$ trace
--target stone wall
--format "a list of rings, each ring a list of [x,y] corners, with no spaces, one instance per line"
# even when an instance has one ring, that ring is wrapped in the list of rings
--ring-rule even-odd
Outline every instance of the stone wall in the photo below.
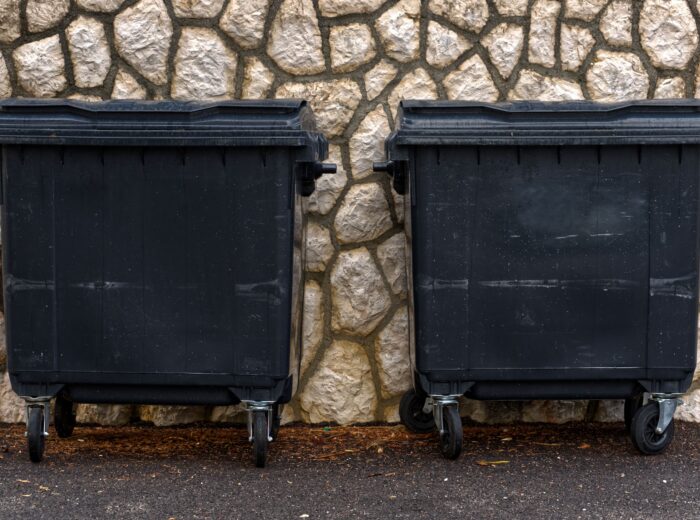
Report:
[[[639,98],[694,97],[698,88],[698,4],[693,0],[273,0],[0,0],[0,95],[102,99],[205,99],[299,97],[311,100],[319,125],[331,142],[331,159],[339,164],[337,175],[322,177],[310,202],[303,369],[298,395],[286,415],[286,420],[342,423],[397,420],[398,397],[410,384],[407,350],[407,320],[401,204],[384,175],[372,173],[371,161],[382,158],[382,142],[391,130],[398,100],[408,98],[496,101],[524,99],[556,100],[589,99],[607,102]],[[619,403],[553,402],[517,403],[467,403],[462,411],[478,421],[554,421],[619,418]],[[82,421],[117,423],[140,419],[166,424],[203,420],[236,420],[239,408],[85,407],[79,413]],[[5,378],[0,387],[0,421],[21,420],[21,412]],[[700,392],[693,393],[682,415],[685,419],[700,420]]]

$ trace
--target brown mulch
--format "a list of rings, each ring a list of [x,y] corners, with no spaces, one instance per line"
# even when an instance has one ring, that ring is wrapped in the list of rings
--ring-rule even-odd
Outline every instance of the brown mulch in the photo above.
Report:
[[[226,457],[236,459],[251,456],[245,428],[238,426],[225,427],[200,424],[181,427],[154,427],[146,425],[116,427],[78,426],[70,439],[59,439],[52,429],[46,447],[46,456],[69,457],[76,455],[101,457],[202,459]],[[406,455],[435,452],[437,448],[437,434],[416,435],[409,432],[402,426],[367,426],[325,427],[302,425],[289,425],[281,428],[278,438],[270,447],[270,456],[281,460],[298,461],[331,461],[362,456],[381,456],[399,453]],[[559,426],[553,425],[465,426],[463,455],[489,455],[488,463],[500,463],[510,454],[533,455],[564,451],[610,448],[626,449],[625,434],[622,425],[580,423]],[[0,425],[0,458],[26,451],[23,425]]]

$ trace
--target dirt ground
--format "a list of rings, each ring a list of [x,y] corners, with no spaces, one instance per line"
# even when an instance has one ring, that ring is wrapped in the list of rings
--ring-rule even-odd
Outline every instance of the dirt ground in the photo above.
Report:
[[[255,468],[244,428],[201,425],[176,428],[133,427],[78,427],[70,439],[49,438],[43,463],[29,463],[22,426],[0,426],[0,518],[147,518],[166,519],[421,518],[603,518],[607,519],[654,518],[700,518],[700,425],[678,423],[674,443],[663,456],[643,457],[634,450],[621,424],[580,423],[564,425],[465,426],[464,452],[457,461],[445,461],[438,452],[436,435],[411,435],[402,426],[312,427],[300,425],[282,427],[278,440],[271,445],[268,468]]]

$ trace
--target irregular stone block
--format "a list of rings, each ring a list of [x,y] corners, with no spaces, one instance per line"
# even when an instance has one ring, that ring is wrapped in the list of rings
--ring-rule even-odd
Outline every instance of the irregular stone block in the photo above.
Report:
[[[380,274],[367,248],[362,247],[357,249],[346,251],[341,251],[331,273],[332,315],[332,327],[335,332],[354,334],[365,336],[371,333],[385,316],[391,305],[389,294],[385,288]]]
[[[70,6],[70,0],[29,0],[26,6],[26,14],[28,30],[33,33],[47,30],[59,24],[68,13]]]
[[[419,54],[419,34],[420,0],[402,0],[378,18],[375,25],[385,50],[390,57],[402,62],[408,62],[417,59]]]
[[[267,97],[274,80],[274,75],[257,57],[246,57],[242,90],[242,99],[263,99]]]
[[[102,85],[111,67],[111,57],[109,45],[107,41],[103,24],[96,19],[80,16],[70,24],[66,30],[70,55],[73,67],[74,78],[76,86],[84,88],[95,87]]]
[[[22,88],[35,97],[53,97],[67,87],[67,81],[65,75],[65,69],[64,58],[58,35],[55,35],[47,38],[22,45],[13,52],[13,59],[18,81]]]
[[[586,75],[588,90],[592,99],[603,102],[611,102],[647,98],[649,86],[649,78],[638,56],[631,53],[615,52],[600,50],[596,54],[593,62]]]
[[[639,22],[639,28],[641,43],[654,65],[659,68],[684,69],[693,56],[698,46],[698,32],[696,22],[685,0],[644,0]]]
[[[268,42],[267,53],[282,69],[289,73],[299,75],[306,75],[319,73],[325,70],[325,62],[323,57],[321,36],[315,11],[311,0],[284,0],[272,24]]]
[[[375,419],[377,401],[368,358],[362,346],[354,342],[338,340],[333,342],[325,353],[318,368],[310,378],[300,397],[300,402],[302,418],[308,422],[317,423],[332,421],[341,425],[371,421]]]
[[[167,10],[162,0],[142,0],[121,12],[114,20],[114,37],[117,50],[122,57],[143,76],[156,85],[163,85],[168,81],[167,70],[167,63],[173,29]]]
[[[382,60],[364,75],[365,88],[368,100],[376,98],[397,75],[398,69],[386,60]]]
[[[382,397],[386,398],[401,395],[412,386],[412,373],[409,355],[408,318],[407,308],[403,306],[396,311],[392,319],[378,335],[375,341],[375,354],[381,387]]]
[[[510,92],[508,98],[514,100],[564,101],[585,99],[584,95],[578,83],[560,78],[544,76],[534,71],[526,70],[521,72],[519,79],[515,86]]]
[[[171,94],[174,99],[203,99],[208,100],[225,99],[233,97],[234,91],[234,82],[237,63],[237,55],[226,46],[216,32],[211,29],[195,27],[185,27],[182,31],[174,62],[175,66]]]
[[[331,53],[331,67],[334,73],[349,72],[372,60],[376,54],[375,43],[370,28],[364,24],[355,23],[348,25],[331,27],[329,41]]]
[[[471,48],[473,44],[461,35],[434,21],[428,22],[427,38],[426,59],[429,64],[437,68],[443,68],[449,65],[459,58],[462,54]]]
[[[508,24],[504,23],[497,26],[486,36],[482,39],[482,43],[489,53],[491,61],[498,70],[503,79],[509,78],[520,58],[522,53],[524,38],[524,32],[523,27],[513,24]]]
[[[248,49],[256,48],[261,43],[263,36],[263,30],[269,7],[269,0],[231,0],[220,20],[219,24],[220,28],[224,31],[239,45],[243,48]]]
[[[488,102],[494,102],[498,99],[499,93],[487,68],[482,60],[478,55],[474,55],[459,66],[457,69],[446,76],[443,81],[443,85],[446,91],[448,99],[455,100],[468,100]]]
[[[390,229],[393,225],[384,191],[381,185],[377,183],[355,184],[346,194],[336,215],[334,224],[338,241],[343,244],[374,240]]]
[[[382,105],[378,105],[373,111],[369,112],[361,122],[356,131],[350,139],[349,145],[353,179],[361,179],[373,173],[373,162],[383,160],[384,156],[384,141],[390,132],[390,127],[386,114]]]

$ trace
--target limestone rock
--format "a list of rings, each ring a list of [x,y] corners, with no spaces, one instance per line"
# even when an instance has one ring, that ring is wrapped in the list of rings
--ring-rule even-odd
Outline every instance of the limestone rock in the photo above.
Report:
[[[674,416],[678,420],[690,422],[700,422],[700,389],[696,389],[683,397],[684,404],[678,407]],[[0,417],[2,415],[0,411]]]
[[[555,33],[557,26],[557,18],[562,5],[558,1],[550,0],[537,0],[532,9],[529,39],[529,62],[540,64],[546,67],[552,67],[556,64],[555,47]]]
[[[4,57],[0,57],[0,98],[7,98],[12,96],[12,85],[6,62]],[[2,357],[5,345],[4,324],[4,318],[2,318],[2,326],[0,329],[0,371],[3,367]]]
[[[399,295],[405,295],[407,291],[405,252],[406,236],[402,233],[398,233],[380,244],[377,248],[377,255],[381,266],[393,292]]]
[[[386,0],[319,0],[319,6],[323,17],[336,17],[351,14],[370,13],[378,9]]]
[[[412,386],[412,373],[409,355],[408,317],[407,307],[403,306],[395,312],[393,318],[379,334],[375,340],[375,354],[378,370],[382,394],[384,398],[400,395],[407,391]]]
[[[407,62],[417,59],[419,54],[419,36],[420,0],[402,0],[380,16],[375,25],[387,54],[398,61]]]
[[[472,47],[471,43],[461,35],[453,31],[434,21],[430,21],[428,25],[427,38],[426,59],[429,64],[438,68],[443,68],[451,64],[461,55]]]
[[[587,401],[579,400],[574,401],[570,400],[550,401],[531,401],[523,405],[522,421],[527,422],[536,422],[560,424],[568,422],[583,421],[587,408]]]
[[[404,222],[404,216],[405,210],[404,212],[405,196],[397,194],[392,188],[391,192],[395,211],[398,224]]]
[[[224,0],[172,0],[173,8],[176,16],[182,18],[212,18],[216,16],[221,12],[224,2]]]
[[[566,0],[566,7],[565,16],[568,18],[575,18],[590,21],[594,19],[609,0]]]
[[[590,95],[593,100],[604,102],[611,102],[646,98],[649,86],[649,79],[640,59],[635,54],[600,50],[596,54],[595,58],[586,75],[587,84]]]
[[[700,98],[700,64],[699,64],[696,70],[695,79],[695,88],[696,86],[695,94],[695,98]]]
[[[213,29],[194,27],[185,27],[182,31],[177,52],[174,61],[175,67],[171,94],[174,99],[223,99],[233,97],[237,57],[235,53],[229,49]]]
[[[318,129],[328,137],[334,137],[343,133],[361,99],[361,94],[359,86],[355,81],[348,79],[329,80],[304,83],[286,83],[277,88],[276,98],[298,98],[308,100],[316,118]]]
[[[328,161],[337,164],[337,171],[335,174],[325,175],[316,180],[316,189],[312,195],[308,198],[308,209],[310,213],[325,215],[329,213],[335,205],[347,182],[347,175],[343,166],[340,148],[336,145],[329,145],[329,152]]]
[[[244,406],[241,404],[238,405],[218,406],[213,407],[207,420],[216,423],[243,424],[247,424],[247,413]]]
[[[505,424],[520,421],[523,407],[522,402],[514,401],[479,401],[464,399],[460,406],[460,414],[478,423],[493,424]]]
[[[20,0],[0,0],[0,43],[10,43],[20,37]]]
[[[455,100],[470,100],[486,102],[494,102],[498,100],[499,92],[487,68],[482,60],[478,55],[474,55],[463,63],[454,71],[447,75],[443,81],[443,85],[446,91],[448,99]]]
[[[391,93],[388,98],[388,103],[392,111],[393,116],[396,117],[396,113],[400,101],[404,99],[419,99],[424,100],[437,99],[437,89],[435,83],[426,71],[421,68],[417,69],[404,75],[400,82]]]
[[[593,419],[598,422],[620,422],[624,421],[624,400],[604,400],[599,402],[597,411]]]
[[[695,20],[685,0],[644,0],[640,16],[639,27],[640,37],[642,46],[649,56],[654,66],[661,68],[684,69],[694,54],[698,45],[698,32]]]
[[[497,26],[486,36],[482,39],[482,43],[489,53],[491,61],[498,70],[503,79],[509,78],[520,58],[523,49],[524,31],[522,27],[518,25],[504,23]]]
[[[367,25],[358,23],[348,25],[331,27],[329,41],[331,53],[331,67],[334,73],[349,72],[372,60],[376,54],[375,42],[370,29]]]
[[[322,41],[317,19],[312,0],[284,0],[277,13],[273,22],[269,36],[267,52],[272,59],[285,71],[292,74],[301,75],[316,74],[325,70],[325,63],[322,51]]]
[[[303,377],[310,365],[313,361],[323,340],[324,324],[324,318],[323,295],[321,286],[316,281],[308,281],[305,285],[303,316],[303,345],[301,359],[301,366],[300,377]]]
[[[685,82],[683,78],[679,77],[673,77],[669,78],[658,78],[656,88],[654,95],[654,99],[676,99],[685,98]]]
[[[15,393],[11,387],[8,373],[3,373],[0,382],[0,423],[20,423],[26,420],[25,416],[24,403]]]
[[[168,81],[167,70],[167,63],[173,29],[167,10],[162,0],[142,0],[121,12],[114,20],[114,36],[116,48],[120,55],[145,78],[157,85],[163,85]]]
[[[31,33],[47,30],[59,24],[68,13],[70,6],[70,0],[29,0],[26,7],[26,14],[28,29]]]
[[[166,406],[144,405],[138,407],[138,414],[141,421],[153,423],[156,426],[169,426],[187,424],[204,421],[206,413],[205,407],[199,406]]]
[[[131,405],[107,405],[85,404],[81,404],[77,406],[77,422],[80,424],[95,424],[103,426],[121,426],[129,424],[131,420],[133,408]]]
[[[243,48],[248,49],[257,47],[262,42],[265,20],[268,12],[269,4],[269,0],[231,0],[220,20],[219,24],[220,28],[224,31],[239,45]]]
[[[390,297],[384,286],[380,273],[369,252],[366,248],[362,247],[357,249],[346,251],[341,251],[331,273],[332,317],[332,329],[336,332],[365,336],[371,333],[385,316],[391,305]]]
[[[328,229],[315,222],[311,222],[307,225],[306,236],[306,270],[313,272],[321,272],[325,271],[327,265],[335,250],[331,240],[330,233]]]
[[[399,405],[395,404],[393,405],[389,405],[385,407],[383,416],[382,420],[386,423],[391,424],[396,424],[400,422]]]
[[[80,93],[75,93],[68,96],[67,99],[74,100],[84,101],[89,102],[98,102],[103,101],[102,97],[97,95],[86,94]]]
[[[430,0],[429,5],[429,9],[435,14],[446,18],[459,27],[478,33],[486,25],[489,15],[487,0]]]
[[[58,34],[47,38],[22,45],[13,52],[13,59],[18,81],[21,87],[31,95],[37,97],[53,97],[66,88],[65,68],[63,55]]]
[[[608,43],[612,45],[625,46],[632,46],[632,3],[628,0],[614,0],[606,9],[601,18],[599,26],[601,32]]]
[[[104,25],[94,18],[80,16],[69,25],[66,31],[76,86],[85,88],[102,86],[111,66],[110,49],[106,39]]]
[[[100,12],[113,12],[117,10],[123,4],[125,0],[75,0],[78,6],[84,9],[89,11]]]
[[[146,89],[138,83],[136,79],[124,69],[119,69],[115,78],[114,84],[111,96],[112,99],[147,99],[147,94]]]
[[[379,183],[369,183],[367,184],[359,184],[352,186],[345,196],[336,215],[335,222],[335,227],[338,241],[343,244],[373,240],[380,236],[392,227],[392,223],[384,190]]]
[[[390,134],[390,129],[386,114],[382,105],[378,105],[374,110],[366,115],[351,138],[349,145],[352,168],[352,174],[354,179],[361,179],[373,173],[372,164],[375,161],[381,161],[384,157],[384,140]]]
[[[528,0],[493,0],[499,13],[503,16],[524,16],[527,11]]]
[[[318,368],[311,377],[300,397],[300,402],[302,417],[307,421],[313,423],[332,421],[342,425],[373,420],[377,403],[368,357],[361,345],[348,341],[337,340],[333,342],[324,355]]]
[[[385,60],[382,60],[364,75],[365,88],[368,100],[376,98],[397,75],[398,69],[392,64]]]
[[[242,99],[263,99],[267,97],[274,80],[274,75],[257,57],[246,57],[243,82],[242,87]]]
[[[577,71],[585,60],[595,43],[595,39],[589,29],[574,25],[562,24],[561,31],[561,59],[563,70]]]
[[[578,83],[560,78],[552,77],[546,77],[534,71],[528,70],[524,70],[521,74],[515,86],[509,94],[508,99],[513,100],[565,101],[570,100],[584,100],[584,95]]]
[[[0,312],[0,374],[6,370],[7,364],[7,350],[6,345],[5,326],[4,315]],[[4,64],[4,60],[0,60],[0,63]]]

